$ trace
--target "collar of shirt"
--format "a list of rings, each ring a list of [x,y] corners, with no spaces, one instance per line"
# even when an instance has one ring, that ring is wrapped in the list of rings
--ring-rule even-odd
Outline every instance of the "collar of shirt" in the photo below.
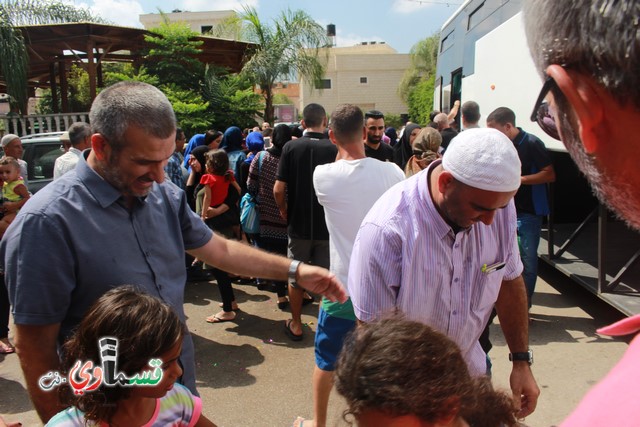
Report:
[[[303,133],[303,136],[312,139],[325,139],[325,138],[324,134],[319,132],[309,131],[305,130]]]
[[[82,151],[74,147],[70,147],[68,152],[75,154],[80,157],[81,157],[82,153]]]
[[[102,207],[105,208],[118,201],[122,196],[121,192],[105,180],[94,170],[89,166],[86,160],[90,152],[90,149],[86,149],[82,154],[76,168],[76,174],[88,190],[95,198]]]

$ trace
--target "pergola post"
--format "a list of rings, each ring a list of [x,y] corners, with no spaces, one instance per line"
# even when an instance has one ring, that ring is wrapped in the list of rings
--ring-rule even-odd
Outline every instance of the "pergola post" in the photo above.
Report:
[[[57,86],[55,70],[55,62],[49,63],[50,73],[50,84],[52,100],[53,108],[53,113],[59,113],[60,108],[59,107],[58,99]]]
[[[66,63],[63,59],[57,63],[59,64],[58,69],[59,79],[60,83],[61,101],[62,112],[66,113],[70,112],[69,106],[68,95],[68,84],[66,74]]]
[[[87,43],[87,60],[88,58],[87,68],[89,79],[89,83],[90,97],[93,102],[97,94],[97,88],[96,81],[97,83],[96,72],[96,67],[94,55],[94,51],[95,43],[89,39]]]

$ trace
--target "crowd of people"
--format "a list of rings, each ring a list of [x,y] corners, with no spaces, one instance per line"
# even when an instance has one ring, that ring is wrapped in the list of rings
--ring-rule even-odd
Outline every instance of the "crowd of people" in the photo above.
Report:
[[[192,340],[184,322],[183,297],[189,261],[183,255],[185,250],[216,278],[223,309],[206,320],[214,324],[235,319],[231,274],[274,281],[280,307],[290,306],[292,318],[284,322],[284,333],[293,341],[305,339],[299,314],[307,292],[323,296],[314,344],[316,367],[312,376],[314,420],[297,419],[293,425],[325,426],[328,398],[334,384],[349,406],[346,415],[360,426],[510,426],[535,410],[540,391],[531,371],[532,353],[528,345],[528,316],[536,275],[530,247],[539,236],[539,217],[545,216],[545,185],[556,177],[541,140],[517,127],[515,114],[506,106],[489,113],[486,129],[479,126],[480,106],[471,100],[460,105],[462,128],[455,136],[448,113],[434,112],[431,127],[408,123],[393,142],[381,111],[362,112],[356,105],[339,105],[330,115],[317,103],[304,107],[301,136],[294,140],[293,129],[280,124],[267,136],[263,127],[245,135],[237,126],[192,137],[183,160],[179,156],[186,139],[165,96],[151,85],[126,81],[103,90],[91,107],[91,149],[81,153],[75,168],[33,196],[21,208],[0,242],[4,276],[15,324],[14,338],[30,397],[43,422],[53,425],[84,425],[88,423],[152,424],[209,425],[196,389]],[[629,132],[639,115],[635,69],[638,30],[628,22],[628,13],[640,14],[640,4],[634,0],[613,3],[593,0],[590,8],[576,2],[525,1],[525,26],[536,66],[546,79],[532,117],[548,135],[561,138],[602,199],[636,228],[640,225],[635,142]],[[75,358],[96,359],[97,338],[105,336],[128,342],[136,357],[121,366],[128,376],[138,372],[149,358],[161,358],[163,377],[154,387],[113,388],[64,399],[37,386],[40,377],[52,371],[68,372]],[[636,337],[625,357],[562,425],[567,426],[634,425],[639,417],[631,390],[638,379]],[[510,383],[512,395],[491,388],[491,364],[483,335],[496,310],[513,361]],[[259,232],[243,238],[236,201],[245,190],[258,198],[261,220]],[[614,335],[640,330],[640,315],[603,330]],[[2,178],[14,183],[18,163],[10,160]],[[26,258],[39,247],[52,248],[47,257]],[[162,327],[166,334],[145,333],[151,322]],[[188,166],[186,171],[169,168],[171,162]]]

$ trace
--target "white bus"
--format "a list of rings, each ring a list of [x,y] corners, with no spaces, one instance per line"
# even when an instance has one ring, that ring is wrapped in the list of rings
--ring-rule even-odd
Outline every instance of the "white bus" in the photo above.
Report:
[[[539,250],[540,257],[624,313],[630,315],[640,313],[640,262],[640,236],[612,218],[603,207],[599,205],[585,179],[575,166],[561,142],[549,137],[529,118],[543,83],[532,61],[526,40],[522,18],[522,0],[466,0],[442,26],[439,49],[434,97],[434,110],[448,112],[456,100],[464,101],[473,100],[479,104],[481,113],[480,126],[486,126],[486,117],[495,109],[503,106],[512,109],[516,115],[516,125],[541,138],[551,153],[557,177],[550,189],[551,214]],[[456,119],[460,125],[460,113]]]

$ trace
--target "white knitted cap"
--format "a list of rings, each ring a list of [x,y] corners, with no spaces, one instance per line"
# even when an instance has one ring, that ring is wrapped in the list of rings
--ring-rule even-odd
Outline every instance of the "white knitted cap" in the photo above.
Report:
[[[521,182],[521,163],[513,143],[507,136],[497,130],[489,128],[467,129],[453,138],[443,157],[442,163],[443,169],[451,173],[458,181],[475,188],[495,192],[510,192],[518,189]]]
[[[4,147],[16,139],[20,139],[18,138],[20,137],[14,134],[5,134],[0,141],[0,146]]]

